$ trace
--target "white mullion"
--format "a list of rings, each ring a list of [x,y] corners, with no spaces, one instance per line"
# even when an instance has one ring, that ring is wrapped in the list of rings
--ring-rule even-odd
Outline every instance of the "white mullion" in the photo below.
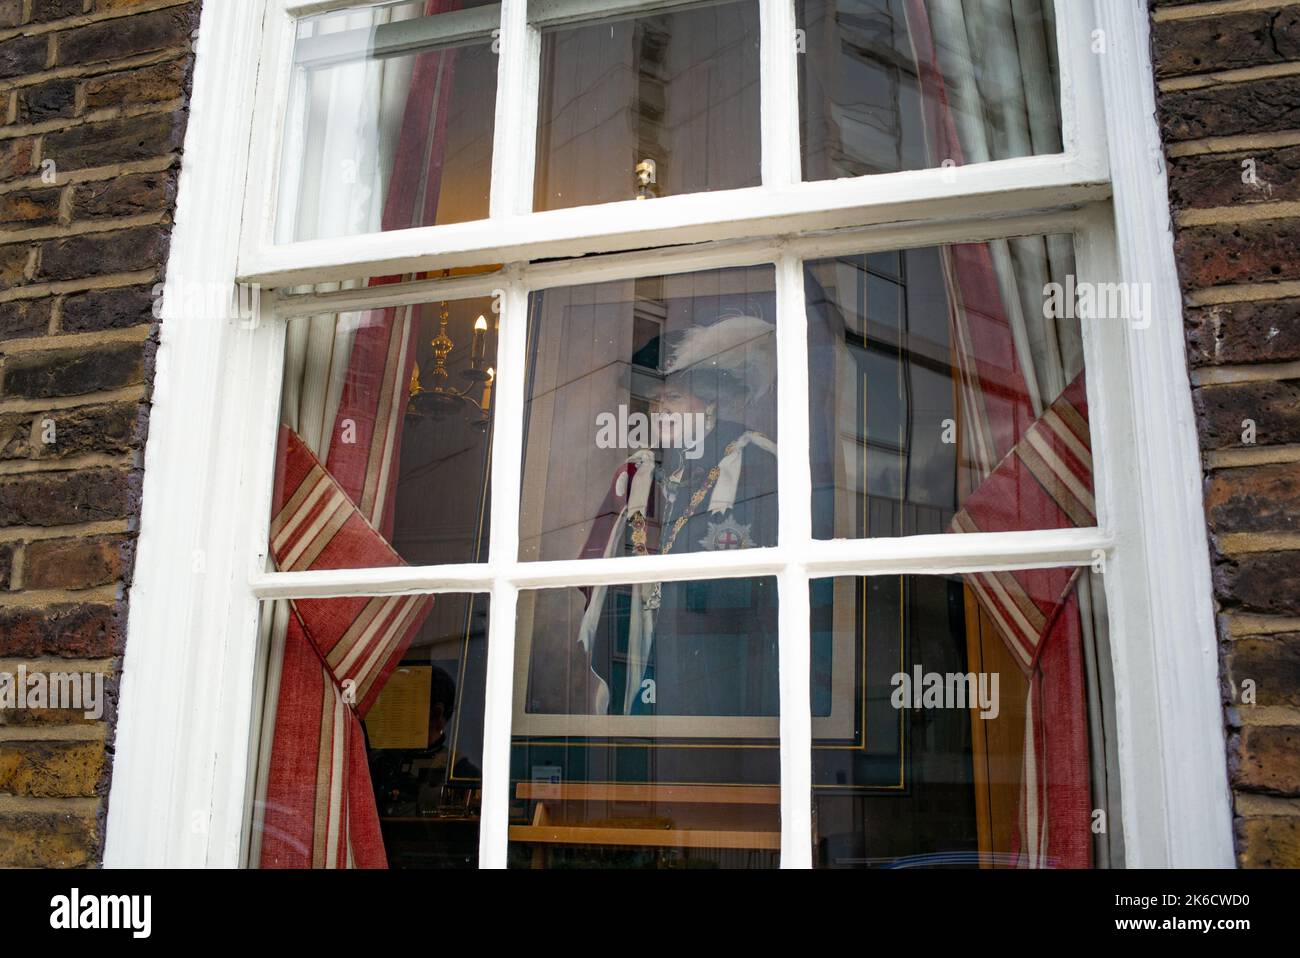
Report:
[[[786,566],[779,577],[779,655],[781,803],[781,868],[810,868],[812,864],[811,802],[812,796],[811,752],[812,742],[810,683],[811,667],[809,583],[806,566],[795,561]],[[812,489],[810,465],[809,385],[806,309],[802,261],[785,253],[776,262],[778,376],[777,381],[779,546],[783,552],[796,555],[812,548]]]
[[[492,219],[276,245],[264,243],[241,258],[239,278],[272,287],[294,286],[351,276],[402,275],[438,267],[455,267],[575,256],[700,242],[801,234],[905,222],[989,219],[1077,205],[1109,197],[1111,187],[1075,157],[1066,155],[1032,156],[983,163],[964,168],[960,194],[943,181],[946,170],[932,169],[664,197],[646,203],[633,200],[527,214],[531,201],[536,118],[534,109],[514,120],[518,90],[498,104],[497,134],[503,141],[494,143]],[[521,75],[517,82],[535,95],[540,50],[537,30],[527,27],[526,49],[509,58],[505,45],[501,53]],[[508,66],[503,62],[500,83],[510,82]]]
[[[375,568],[313,570],[297,572],[275,572],[254,574],[249,585],[259,599],[276,599],[331,598],[349,595],[436,594],[451,594],[471,592],[488,593],[494,581],[488,564],[458,564],[428,567],[399,566]],[[262,539],[266,536],[263,526]]]
[[[1055,0],[1057,56],[1061,97],[1061,128],[1063,147],[1093,178],[1101,180],[1110,178],[1104,103],[1098,58],[1105,55],[1106,44],[1116,42],[1117,38],[1107,38],[1102,30],[1094,0]]]
[[[780,867],[784,869],[807,869],[812,867],[812,775],[811,758],[812,736],[810,683],[811,664],[809,579],[805,568],[791,563],[778,577],[779,626],[778,669],[780,704],[780,818],[781,840]]]
[[[762,183],[769,187],[779,187],[800,181],[800,148],[794,0],[759,0],[761,43],[760,47],[761,121],[761,159]]]
[[[1113,549],[1113,538],[1103,530],[1094,527],[1017,532],[932,534],[894,538],[816,540],[801,561],[814,578],[844,575],[945,574],[1052,567],[1090,564]]]
[[[285,0],[267,0],[261,28],[261,53],[257,65],[257,85],[248,157],[248,173],[244,185],[236,277],[248,270],[248,264],[258,261],[262,250],[274,245],[281,167],[281,153],[291,90],[293,50],[296,32],[291,11],[286,8]]]
[[[506,868],[510,801],[509,788],[515,631],[518,589],[500,581],[491,592],[485,700],[479,848],[479,868]]]
[[[434,278],[316,292],[293,293],[286,290],[275,290],[269,298],[277,318],[287,319],[324,314],[376,310],[434,302],[486,296],[502,286],[504,278],[500,270],[490,272],[445,278]]]
[[[349,595],[486,592],[498,581],[524,590],[775,575],[791,564],[803,566],[812,578],[852,575],[944,574],[1087,565],[1114,551],[1113,535],[1097,528],[966,534],[938,534],[891,538],[816,540],[790,546],[680,555],[513,562],[503,553],[496,564],[323,570],[255,575],[249,586],[258,598],[316,598]],[[513,521],[519,512],[517,506],[503,506]],[[494,460],[493,495],[497,493],[498,476]],[[498,528],[494,509],[493,536]],[[517,549],[517,529],[512,539]]]
[[[564,26],[643,17],[682,7],[708,6],[729,2],[731,0],[534,0],[530,16],[534,23],[546,26]]]
[[[540,66],[540,32],[528,23],[528,0],[503,0],[498,48],[499,58],[490,197],[490,232],[495,233],[499,228],[494,221],[529,213],[532,207],[536,138],[537,101]]]
[[[436,15],[393,21],[373,27],[356,28],[340,32],[319,34],[295,44],[294,57],[295,66],[317,69],[338,64],[414,54],[433,49],[446,49],[466,44],[483,42],[499,24],[500,4],[447,11]]]
[[[917,224],[893,224],[782,239],[768,236],[745,240],[730,240],[623,253],[610,253],[570,260],[538,262],[520,267],[520,276],[531,291],[648,276],[686,273],[771,262],[784,251],[805,259],[863,253],[1074,231],[1091,213],[1092,206],[1026,214],[1014,217]],[[489,295],[504,282],[501,270],[486,273],[312,293],[275,292],[270,299],[279,317],[293,317],[419,304],[449,299]]]
[[[527,342],[528,294],[521,282],[513,278],[501,292],[498,335],[497,403],[493,416],[489,566],[494,579],[490,600],[483,747],[482,808],[480,822],[480,868],[505,868],[508,841],[509,775],[517,588],[501,576],[502,571],[518,565],[519,523]]]

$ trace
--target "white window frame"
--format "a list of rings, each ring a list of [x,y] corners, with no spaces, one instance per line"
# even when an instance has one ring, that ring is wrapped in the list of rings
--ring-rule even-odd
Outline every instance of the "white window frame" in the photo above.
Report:
[[[793,0],[761,0],[762,187],[530,214],[540,42],[523,0],[503,0],[490,217],[477,222],[275,246],[272,237],[279,122],[286,101],[295,16],[354,6],[355,0],[205,3],[168,281],[260,284],[263,321],[253,325],[208,317],[190,297],[165,301],[107,828],[106,865],[237,866],[246,836],[259,603],[272,598],[424,592],[482,592],[490,595],[480,866],[505,866],[516,601],[522,588],[775,574],[779,582],[782,867],[812,866],[808,580],[831,575],[934,573],[1088,564],[1105,554],[1126,860],[1129,866],[1231,866],[1232,838],[1199,464],[1154,109],[1146,7],[1127,0],[1057,1],[1065,154],[811,183],[800,183],[795,50]],[[1047,232],[1073,233],[1081,278],[1153,284],[1155,312],[1147,329],[1120,322],[1084,324],[1089,404],[1097,457],[1098,528],[820,542],[811,538],[807,355],[802,259]],[[754,263],[775,264],[778,310],[779,546],[741,552],[522,563],[517,560],[527,294],[533,289]],[[491,293],[502,289],[490,555],[486,564],[276,573],[264,572],[285,321],[292,316]],[[282,292],[297,284],[486,263],[509,263],[500,273],[313,295]],[[573,0],[554,0],[544,7],[558,22],[575,17]],[[531,260],[600,253],[576,263]]]

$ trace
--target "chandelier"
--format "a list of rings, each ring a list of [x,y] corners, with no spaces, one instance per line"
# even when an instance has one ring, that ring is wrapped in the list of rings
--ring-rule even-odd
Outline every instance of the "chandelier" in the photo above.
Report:
[[[451,384],[451,378],[446,363],[455,346],[447,331],[449,319],[448,303],[444,299],[439,306],[439,331],[430,344],[433,349],[433,366],[426,369],[427,387],[421,381],[421,370],[417,361],[414,365],[408,391],[407,419],[414,421],[425,420],[444,421],[454,416],[462,418],[478,431],[485,431],[490,421],[491,396],[496,372],[492,367],[484,367],[485,339],[488,324],[485,315],[478,316],[473,328],[468,368],[461,371],[460,376],[469,382],[461,390]]]

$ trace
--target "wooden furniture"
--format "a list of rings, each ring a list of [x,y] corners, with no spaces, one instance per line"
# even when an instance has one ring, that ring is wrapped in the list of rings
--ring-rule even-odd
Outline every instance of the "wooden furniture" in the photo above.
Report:
[[[772,786],[616,784],[558,784],[519,782],[515,791],[515,798],[536,803],[530,824],[509,827],[509,841],[534,844],[534,865],[545,865],[547,846],[570,845],[780,851],[779,788]]]

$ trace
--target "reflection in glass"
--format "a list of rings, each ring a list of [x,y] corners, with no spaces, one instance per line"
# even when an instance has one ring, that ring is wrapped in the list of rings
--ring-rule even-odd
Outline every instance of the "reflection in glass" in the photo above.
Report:
[[[523,560],[698,552],[775,545],[777,524],[776,483],[775,299],[773,267],[763,266],[644,278],[535,292],[531,295],[520,555]]]
[[[1022,867],[1123,867],[1123,850],[1115,750],[1114,700],[1103,589],[1100,576],[1067,568],[948,576],[889,576],[816,580],[811,584],[814,865],[821,868]]]
[[[262,612],[259,712],[254,723],[259,758],[248,861],[256,867],[321,867],[474,868],[478,860],[488,603],[487,596],[448,594],[435,597],[397,596],[265,602]]]
[[[796,16],[807,49],[798,57],[803,176],[807,181],[946,166],[1062,152],[1054,14],[1052,0],[1009,3],[997,0],[796,0]]]
[[[418,0],[317,15],[299,20],[283,143],[276,239],[281,243],[476,220],[488,215],[498,57],[492,50],[491,31],[498,20],[498,6],[489,0]]]
[[[362,312],[293,319],[288,323],[279,446],[271,532],[271,557],[279,571],[315,568],[357,568],[400,561],[415,565],[486,561],[497,317],[489,297]],[[369,542],[375,529],[382,533],[382,547]]]
[[[779,853],[779,779],[776,579],[763,577],[528,592],[520,596],[512,734],[510,864],[516,867],[774,867]]]
[[[543,30],[534,207],[535,211],[759,185],[759,110],[759,4],[745,0]]]
[[[1052,291],[1074,288],[1073,246],[1068,236],[1046,236],[830,258],[805,263],[805,288],[809,326],[814,534],[817,538],[873,537],[933,533],[1080,527],[1096,525],[1081,328],[1078,313]]]

